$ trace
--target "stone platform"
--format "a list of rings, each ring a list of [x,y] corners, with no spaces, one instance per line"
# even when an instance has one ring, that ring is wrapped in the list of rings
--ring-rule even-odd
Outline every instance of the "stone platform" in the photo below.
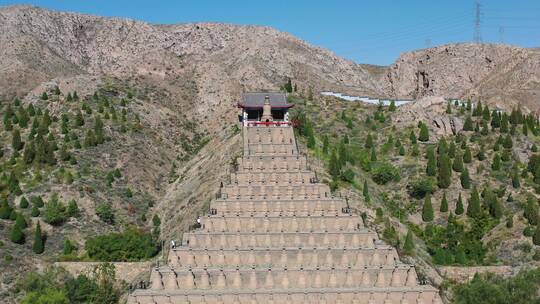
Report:
[[[185,233],[180,246],[169,251],[168,265],[152,269],[150,288],[136,290],[128,296],[128,304],[238,303],[287,303],[438,304],[442,302],[435,287],[419,284],[414,267],[400,262],[396,250],[379,239],[376,233],[365,228],[360,217],[350,213],[347,204],[342,199],[333,197],[327,185],[319,183],[314,173],[308,170],[306,158],[299,154],[292,127],[285,125],[273,126],[243,126],[243,157],[238,160],[238,171],[231,174],[230,183],[222,187],[220,197],[211,202],[209,214],[201,218],[201,228]]]

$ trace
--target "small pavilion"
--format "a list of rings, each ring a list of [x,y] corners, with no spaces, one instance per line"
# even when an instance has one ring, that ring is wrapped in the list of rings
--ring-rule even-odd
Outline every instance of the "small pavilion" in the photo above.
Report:
[[[250,92],[242,94],[242,101],[238,103],[238,107],[242,109],[241,118],[240,118],[244,126],[261,124],[264,125],[289,125],[289,109],[294,106],[294,105],[287,102],[287,97],[285,93],[277,92]]]

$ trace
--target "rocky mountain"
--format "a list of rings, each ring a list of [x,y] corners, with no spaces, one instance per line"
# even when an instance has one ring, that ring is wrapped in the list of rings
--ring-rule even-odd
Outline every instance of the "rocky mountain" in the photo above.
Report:
[[[521,104],[531,110],[538,110],[538,100],[540,96],[540,49],[527,49],[502,45],[480,44],[454,44],[404,53],[391,65],[380,79],[384,84],[386,92],[391,96],[415,98],[426,96],[442,96],[448,98],[471,98],[476,99],[480,96],[484,101],[502,108],[510,108],[517,104]]]

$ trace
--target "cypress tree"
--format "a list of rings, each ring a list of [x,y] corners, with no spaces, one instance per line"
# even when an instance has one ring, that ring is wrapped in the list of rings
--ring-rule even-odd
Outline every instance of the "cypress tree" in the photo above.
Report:
[[[528,128],[526,123],[525,122],[522,126],[522,132],[524,136],[528,136]]]
[[[392,112],[396,111],[396,105],[394,100],[391,100],[391,102],[388,109],[391,113]]]
[[[448,203],[446,195],[446,192],[443,192],[443,196],[441,201],[440,212],[448,212]]]
[[[450,101],[447,103],[446,114],[452,114],[451,102]]]
[[[513,145],[513,142],[511,136],[508,134],[507,134],[503,142],[503,147],[507,149],[511,149]]]
[[[80,216],[80,210],[78,206],[76,201],[73,199],[69,201],[67,209],[67,215],[70,217],[74,217],[76,218]]]
[[[508,117],[506,113],[503,113],[502,116],[500,126],[500,132],[503,133],[507,133],[508,131]]]
[[[38,217],[40,214],[40,212],[39,208],[34,205],[32,208],[31,212],[31,216],[34,217]]]
[[[85,137],[84,143],[85,147],[91,147],[96,145],[96,139],[93,131],[92,130],[88,130]]]
[[[77,111],[75,118],[75,127],[79,127],[84,125],[85,123],[83,116],[81,112],[82,111]]]
[[[367,149],[371,149],[374,146],[373,141],[372,135],[369,133],[366,138],[365,144],[365,148]]]
[[[538,246],[539,244],[540,246],[540,225],[537,225],[535,232],[535,234],[534,234],[532,239],[534,244]]]
[[[410,230],[408,230],[405,240],[404,247],[403,245],[403,250],[406,254],[411,255],[413,255],[414,254],[415,246],[413,239],[412,231]]]
[[[467,117],[464,123],[463,128],[464,131],[473,131],[474,127],[473,126],[473,122],[471,116],[467,116]]]
[[[524,216],[528,221],[530,225],[537,225],[539,220],[538,205],[538,204],[535,198],[531,195],[529,195],[527,199],[526,204],[524,210]]]
[[[24,233],[19,225],[15,224],[12,228],[10,234],[10,240],[15,243],[19,244],[23,244],[25,241],[25,237]]]
[[[484,136],[489,134],[489,128],[487,123],[484,119],[482,122],[482,127],[481,134],[484,135]]]
[[[425,198],[422,210],[422,218],[424,222],[429,222],[433,221],[434,217],[434,213],[433,208],[431,201],[431,197],[429,193]]]
[[[41,98],[43,100],[48,100],[48,96],[46,92],[43,92]]]
[[[466,147],[463,155],[463,162],[466,163],[471,163],[472,161],[472,156],[471,151],[469,147]]]
[[[65,255],[69,255],[73,253],[74,247],[72,243],[69,239],[67,239],[64,241],[63,248],[63,254]]]
[[[366,202],[369,202],[370,200],[369,188],[368,185],[367,180],[364,181],[363,190],[363,195]]]
[[[25,218],[24,218],[23,214],[19,213],[17,213],[16,216],[15,225],[18,225],[21,229],[25,229],[28,225]]]
[[[491,122],[492,129],[493,128],[499,128],[501,124],[501,119],[500,114],[497,113],[496,110],[493,110],[491,117],[492,117]]]
[[[22,196],[19,203],[20,208],[24,209],[28,208],[29,204],[28,199],[27,201],[26,197]]]
[[[477,154],[477,159],[481,161],[485,160],[486,159],[485,150],[483,146],[481,146],[479,152]]]
[[[377,157],[375,148],[373,147],[372,146],[371,151],[370,160],[373,162],[377,161]]]
[[[448,154],[450,158],[455,158],[456,154],[456,145],[454,141],[453,140],[450,144],[448,151]]]
[[[427,151],[427,161],[426,174],[429,176],[435,176],[437,172],[437,163],[436,161],[434,149],[430,147]]]
[[[399,152],[398,152],[400,156],[404,156],[406,152],[405,153],[405,149],[403,145],[401,145],[399,149]]]
[[[467,209],[467,215],[472,218],[477,218],[481,216],[480,198],[477,190],[474,186],[469,201]]]
[[[13,129],[12,134],[12,148],[16,151],[20,151],[23,147],[24,144],[21,139],[20,132],[18,129]]]
[[[461,171],[460,179],[461,185],[463,188],[464,189],[469,189],[470,187],[470,178],[468,170],[466,167],[464,167],[462,173]]]
[[[1,198],[0,213],[0,219],[9,219],[13,211],[7,200],[7,198],[3,198],[2,200]]]
[[[519,172],[516,170],[515,169],[512,175],[512,186],[516,189],[520,188],[520,179]]]
[[[499,154],[497,152],[494,156],[493,162],[491,167],[492,169],[492,170],[496,171],[500,170],[501,166],[501,159]]]
[[[419,141],[425,142],[429,141],[429,131],[427,127],[423,122],[420,127],[420,130],[418,138]]]
[[[325,134],[323,137],[323,142],[322,151],[325,155],[328,154],[329,140],[327,135]]]
[[[415,145],[417,143],[417,139],[415,134],[413,130],[412,129],[409,135],[409,138],[411,142],[411,144]]]
[[[336,150],[334,149],[332,152],[329,163],[329,171],[331,175],[335,178],[339,177],[340,173],[340,167],[338,162]]]
[[[34,253],[39,254],[43,253],[44,251],[44,246],[43,237],[41,231],[40,222],[38,221],[36,228],[34,232],[34,237],[32,249]]]
[[[464,208],[461,193],[459,193],[458,199],[456,203],[455,213],[456,215],[460,215],[464,213]]]
[[[487,122],[488,120],[489,122],[491,118],[490,111],[488,105],[486,105],[483,110],[482,115],[483,120]]]
[[[35,146],[33,141],[30,141],[27,145],[26,143],[23,153],[23,159],[24,163],[28,164],[32,163],[35,157],[36,152],[35,151]]]
[[[463,162],[463,158],[461,152],[457,152],[452,165],[452,169],[457,172],[462,172],[464,167]]]
[[[451,183],[452,174],[451,161],[447,154],[445,154],[440,157],[439,164],[438,177],[437,175],[438,181],[438,185],[439,187],[444,189],[449,187]]]

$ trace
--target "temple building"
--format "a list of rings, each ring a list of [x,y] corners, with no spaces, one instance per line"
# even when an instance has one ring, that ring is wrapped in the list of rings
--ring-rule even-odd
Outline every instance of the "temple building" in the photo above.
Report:
[[[242,101],[238,103],[238,107],[242,109],[240,119],[243,123],[244,126],[253,125],[288,125],[289,121],[289,109],[294,106],[294,105],[287,102],[287,97],[285,93],[277,92],[251,92],[247,93],[244,93],[242,97]]]

